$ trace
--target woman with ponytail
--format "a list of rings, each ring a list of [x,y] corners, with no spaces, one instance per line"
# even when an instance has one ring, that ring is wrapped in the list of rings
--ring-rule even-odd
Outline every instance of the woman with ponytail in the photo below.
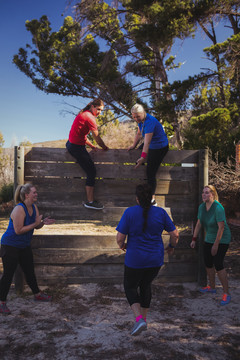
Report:
[[[39,229],[46,225],[54,224],[55,220],[48,217],[44,218],[40,215],[36,205],[37,197],[37,192],[35,187],[31,184],[27,183],[27,184],[18,186],[15,192],[14,198],[16,205],[10,216],[8,228],[2,236],[1,241],[1,247],[0,256],[2,257],[3,269],[3,274],[0,283],[0,313],[6,314],[10,314],[10,311],[6,304],[6,300],[12,281],[16,269],[18,264],[21,266],[27,282],[33,293],[35,301],[51,301],[51,297],[41,292],[38,286],[34,270],[33,257],[31,246],[31,242],[34,229]]]
[[[220,301],[220,305],[223,306],[229,304],[231,300],[228,283],[227,273],[224,264],[224,259],[231,240],[231,233],[226,220],[225,210],[218,200],[218,195],[214,185],[207,185],[203,188],[202,195],[203,204],[200,204],[198,211],[198,219],[195,227],[191,245],[190,243],[191,248],[195,248],[197,239],[202,227],[205,231],[205,236],[203,250],[204,259],[209,285],[200,288],[200,292],[205,294],[210,293],[216,293],[215,282],[215,274],[217,274],[223,288],[222,300]]]
[[[86,173],[87,177],[85,186],[86,192],[87,202],[83,204],[87,208],[92,209],[99,210],[103,209],[103,205],[94,199],[94,187],[95,183],[96,169],[94,163],[86,149],[86,145],[90,146],[93,150],[97,148],[91,143],[87,137],[90,131],[94,139],[100,147],[104,150],[108,150],[108,148],[100,137],[96,121],[97,116],[99,116],[104,107],[104,102],[100,99],[94,99],[77,115],[72,125],[69,135],[69,139],[66,144],[67,149],[72,156],[77,160],[77,162]]]
[[[169,254],[172,254],[177,243],[179,235],[172,221],[164,209],[152,205],[152,190],[151,186],[146,184],[136,186],[136,197],[137,205],[126,209],[116,229],[118,231],[117,236],[117,243],[120,249],[126,250],[124,274],[124,288],[127,299],[136,319],[131,335],[135,336],[147,328],[146,317],[150,307],[151,297],[151,283],[157,275],[163,263],[164,257],[164,247],[162,239],[162,234],[163,230],[167,231],[170,236],[170,242],[166,249]],[[127,236],[127,244],[125,242]]]

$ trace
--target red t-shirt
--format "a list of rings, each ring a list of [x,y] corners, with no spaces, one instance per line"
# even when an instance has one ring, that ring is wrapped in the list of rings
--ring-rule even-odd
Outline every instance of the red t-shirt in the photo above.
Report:
[[[90,111],[85,111],[77,115],[72,125],[69,135],[69,140],[72,144],[81,145],[85,145],[86,143],[88,133],[93,130],[97,130],[96,118],[95,117]]]

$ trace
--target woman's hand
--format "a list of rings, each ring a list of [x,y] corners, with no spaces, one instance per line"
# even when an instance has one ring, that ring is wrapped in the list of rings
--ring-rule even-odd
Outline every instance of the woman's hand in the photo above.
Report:
[[[174,252],[174,248],[169,246],[169,244],[165,249],[165,251],[169,254],[167,255],[172,255]]]
[[[128,147],[127,151],[129,151],[135,149],[135,146],[134,145],[130,145],[132,146]]]
[[[145,162],[145,159],[142,157],[138,159],[134,168],[135,169],[136,169]]]
[[[196,241],[192,241],[190,244],[190,246],[193,250],[194,249],[196,245]]]
[[[55,219],[49,218],[51,217],[47,217],[45,218],[44,218],[42,222],[43,222],[44,225],[50,225],[54,223],[55,223]]]
[[[127,245],[124,241],[124,243],[121,248],[122,251],[126,252]]]
[[[218,250],[218,244],[214,243],[211,249],[211,253],[213,257],[214,256],[217,254]]]

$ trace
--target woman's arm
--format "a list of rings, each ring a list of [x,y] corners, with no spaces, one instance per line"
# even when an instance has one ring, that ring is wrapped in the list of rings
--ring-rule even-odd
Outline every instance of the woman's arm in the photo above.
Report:
[[[212,256],[215,256],[217,253],[219,244],[222,237],[224,231],[225,225],[224,221],[222,221],[217,223],[218,225],[218,230],[215,241],[212,247],[211,252]]]
[[[92,149],[96,149],[96,147],[91,143],[89,139],[86,140],[86,145],[90,146]]]
[[[144,144],[141,156],[137,161],[137,166],[136,164],[135,169],[139,167],[140,165],[144,163],[148,153],[149,148],[153,135],[153,133],[147,133],[146,135],[145,133],[144,140]]]
[[[165,250],[169,253],[167,254],[172,254],[174,252],[174,248],[175,248],[179,240],[179,233],[177,229],[174,230],[170,232],[169,233],[170,237],[169,244]]]
[[[195,248],[197,238],[202,226],[200,220],[198,219],[194,230],[193,237],[192,241],[190,245],[191,248]]]
[[[103,141],[100,136],[98,130],[92,130],[92,135],[94,139],[100,147],[104,150],[108,150],[108,148]]]
[[[128,148],[128,151],[134,149],[135,149],[142,137],[142,135],[139,128],[138,128],[133,144],[133,145]]]
[[[49,218],[51,217],[45,217],[47,218],[42,219],[40,224],[35,227],[35,229],[40,229],[45,225],[50,225],[54,223],[55,223],[55,219]],[[36,205],[34,205],[36,210],[36,216],[39,216],[39,211]],[[42,217],[44,216],[42,215],[41,215]]]
[[[120,249],[122,249],[123,251],[127,248],[126,247],[125,243],[126,235],[119,232],[117,232],[116,241]]]
[[[11,215],[11,217],[13,222],[13,226],[16,234],[19,235],[20,235],[32,230],[38,226],[41,225],[42,217],[37,211],[36,214],[35,222],[26,226],[24,226],[25,214],[25,212],[22,206],[16,206],[13,211]]]

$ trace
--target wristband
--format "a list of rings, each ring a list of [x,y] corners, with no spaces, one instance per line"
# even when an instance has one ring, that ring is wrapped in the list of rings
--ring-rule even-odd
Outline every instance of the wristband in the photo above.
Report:
[[[168,247],[171,248],[173,248],[174,250],[175,246],[174,246],[170,243],[169,243]]]
[[[142,158],[146,159],[147,155],[147,153],[143,152],[142,151],[141,156]]]
[[[196,242],[197,241],[197,237],[193,237],[192,240],[192,241]]]

